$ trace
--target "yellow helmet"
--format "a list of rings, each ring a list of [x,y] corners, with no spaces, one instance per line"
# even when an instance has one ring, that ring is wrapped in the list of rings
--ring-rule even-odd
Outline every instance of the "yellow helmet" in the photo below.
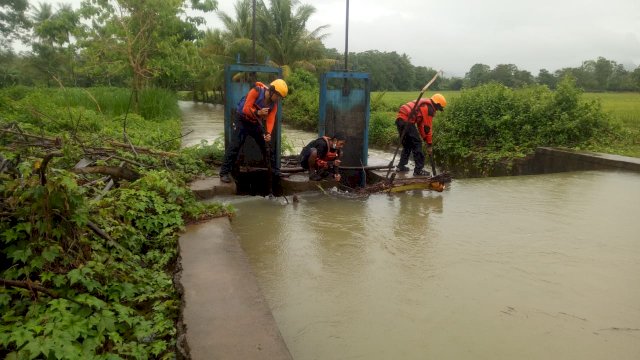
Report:
[[[445,98],[442,94],[436,93],[438,94],[434,94],[431,98],[432,102],[439,105],[443,109],[446,107],[447,103],[446,99]]]
[[[283,98],[287,96],[288,92],[288,87],[285,81],[281,79],[277,79],[270,83],[271,88],[272,88]]]

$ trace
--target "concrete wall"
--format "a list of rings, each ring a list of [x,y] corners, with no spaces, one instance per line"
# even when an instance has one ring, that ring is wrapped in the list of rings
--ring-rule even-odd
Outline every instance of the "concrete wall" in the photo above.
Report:
[[[623,170],[640,172],[640,158],[572,150],[570,149],[547,147],[538,147],[534,154],[521,159],[499,162],[491,165],[478,163],[474,158],[459,159],[454,163],[446,164],[444,168],[458,178],[471,177],[500,176],[528,175],[574,171],[599,170]]]

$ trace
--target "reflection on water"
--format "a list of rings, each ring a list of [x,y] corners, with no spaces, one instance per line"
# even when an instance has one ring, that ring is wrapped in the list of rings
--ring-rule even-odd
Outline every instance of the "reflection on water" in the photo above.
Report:
[[[456,180],[444,193],[416,192],[392,196],[376,195],[366,200],[343,200],[316,194],[303,195],[297,204],[284,205],[278,201],[256,198],[237,203],[238,213],[232,223],[247,254],[294,359],[640,359],[640,175],[624,173],[582,172],[538,176]]]

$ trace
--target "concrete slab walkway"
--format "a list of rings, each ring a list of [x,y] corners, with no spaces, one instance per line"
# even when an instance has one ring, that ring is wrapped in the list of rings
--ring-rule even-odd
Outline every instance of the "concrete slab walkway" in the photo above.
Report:
[[[228,218],[218,218],[199,224],[189,226],[179,240],[182,271],[179,278],[183,289],[183,321],[186,328],[186,340],[191,358],[195,360],[204,359],[292,359],[271,312],[260,290],[247,258],[230,226]]]

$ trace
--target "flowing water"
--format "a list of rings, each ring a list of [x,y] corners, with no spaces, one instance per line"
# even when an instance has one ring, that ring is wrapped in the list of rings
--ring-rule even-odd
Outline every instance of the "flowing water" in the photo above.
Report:
[[[232,222],[294,359],[640,359],[640,175],[634,173],[594,171],[532,176],[456,180],[442,193],[418,191],[391,196],[376,194],[365,200],[345,200],[321,194],[301,194],[299,202],[290,204],[259,197],[247,197],[231,200],[238,211]]]
[[[223,105],[215,104],[197,103],[189,101],[180,101],[178,102],[182,115],[182,134],[189,134],[182,138],[182,146],[185,147],[197,145],[204,139],[208,144],[212,144],[218,137],[223,142],[224,126],[224,109]]]
[[[231,224],[240,238],[286,342],[295,359],[640,359],[640,175],[627,173],[581,172],[536,176],[457,180],[443,193],[417,192],[391,196],[377,195],[363,201],[338,199],[322,195],[303,195],[299,203],[288,205],[257,197],[236,203],[237,213]]]

